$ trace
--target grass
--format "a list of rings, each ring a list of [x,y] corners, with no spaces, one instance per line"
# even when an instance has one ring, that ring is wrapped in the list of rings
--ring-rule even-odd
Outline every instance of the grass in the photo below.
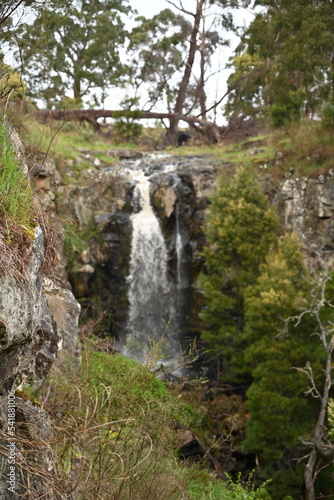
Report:
[[[334,167],[334,137],[333,130],[326,130],[320,122],[309,120],[305,120],[298,125],[292,124],[285,133],[277,134],[273,137],[276,143],[276,148],[280,151],[282,158],[281,167],[283,171],[293,170],[296,175],[301,175],[314,176],[325,172]]]
[[[94,153],[97,158],[108,163],[112,163],[113,159],[106,152],[111,149],[118,149],[121,147],[127,149],[135,149],[139,147],[132,143],[126,143],[115,146],[107,137],[103,137],[99,135],[88,125],[69,122],[50,122],[50,124],[43,124],[36,121],[31,116],[27,115],[23,119],[20,127],[25,138],[32,148],[48,154],[55,159],[64,161],[77,159],[81,153],[79,148],[88,149]]]
[[[67,365],[61,373],[57,372],[44,384],[43,392],[38,397],[47,399],[44,404],[49,413],[54,416],[54,450],[59,472],[57,480],[58,487],[66,494],[75,486],[76,499],[140,499],[155,500],[159,498],[180,500],[189,498],[187,487],[189,470],[180,465],[177,455],[177,425],[188,425],[191,417],[188,410],[147,367],[120,355],[111,355],[87,349],[83,355],[83,363],[78,369]]]
[[[70,361],[52,371],[42,387],[36,390],[26,387],[17,396],[43,407],[51,417],[53,436],[51,444],[57,466],[54,470],[54,477],[48,476],[50,482],[61,498],[66,498],[71,491],[78,500],[100,499],[135,500],[241,500],[269,499],[264,485],[257,489],[252,484],[251,477],[244,485],[240,478],[236,483],[215,479],[207,470],[181,462],[178,455],[178,429],[188,428],[195,415],[194,411],[178,397],[178,392],[171,392],[161,380],[156,378],[153,370],[156,360],[152,353],[147,357],[148,366],[117,354],[112,355],[94,350],[94,345],[86,344],[81,367],[73,367]],[[18,450],[20,450],[20,436],[18,436]]]
[[[334,142],[331,130],[325,130],[320,122],[312,120],[305,120],[297,124],[292,124],[287,128],[273,131],[253,137],[241,142],[215,145],[168,147],[163,150],[168,154],[180,156],[211,156],[218,165],[228,164],[235,165],[242,163],[248,165],[253,165],[262,170],[268,171],[278,178],[283,177],[287,171],[294,169],[297,175],[316,175],[333,167]],[[55,122],[51,125],[39,124],[30,117],[23,120],[26,135],[33,147],[43,151],[56,159],[60,165],[71,160],[76,160],[76,164],[70,167],[76,179],[82,170],[94,167],[82,157],[79,148],[89,149],[93,155],[107,165],[118,160],[108,156],[107,151],[114,148],[152,150],[154,143],[162,144],[162,130],[158,128],[144,129],[143,136],[138,140],[138,144],[130,143],[114,144],[110,138],[104,138],[98,135],[90,126],[68,122],[66,123]]]
[[[0,117],[0,149],[1,153],[0,162],[0,215],[6,225],[8,232],[8,236],[10,239],[10,228],[13,224],[19,225],[31,236],[33,236],[33,231],[36,224],[36,217],[32,189],[29,180],[24,172],[22,162],[17,156],[14,150],[8,135],[8,128],[4,117]]]
[[[32,243],[35,237],[35,231],[38,226],[42,229],[44,236],[44,260],[42,266],[45,273],[53,274],[53,264],[56,257],[54,246],[55,232],[49,228],[46,215],[36,200],[27,170],[26,159],[21,152],[15,151],[10,136],[10,127],[5,114],[0,114],[0,252],[1,256],[0,265],[0,274],[15,278],[18,284],[26,283],[30,280],[28,264],[31,258]]]

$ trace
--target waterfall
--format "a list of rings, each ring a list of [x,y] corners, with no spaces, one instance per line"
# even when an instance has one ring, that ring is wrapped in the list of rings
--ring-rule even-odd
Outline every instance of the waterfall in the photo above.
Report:
[[[176,269],[177,289],[183,289],[188,287],[188,281],[186,278],[184,271],[184,245],[181,232],[180,223],[180,213],[179,204],[177,201],[175,210],[176,224],[176,239],[175,243],[176,261]]]
[[[129,307],[127,330],[128,343],[132,343],[131,348],[142,353],[143,347],[147,343],[148,337],[153,338],[160,337],[170,319],[170,305],[169,288],[167,278],[167,261],[168,255],[163,235],[158,220],[153,211],[150,201],[150,183],[149,178],[143,175],[135,178],[137,182],[134,193],[134,206],[138,211],[132,215],[132,236],[130,266],[130,273],[128,277],[129,287],[128,291]]]

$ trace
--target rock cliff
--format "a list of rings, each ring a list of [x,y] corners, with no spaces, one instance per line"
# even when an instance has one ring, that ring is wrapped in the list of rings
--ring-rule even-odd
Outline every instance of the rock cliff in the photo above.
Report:
[[[33,400],[25,390],[28,386],[40,386],[45,378],[61,353],[62,357],[70,358],[75,363],[80,357],[80,347],[78,337],[78,328],[79,306],[69,288],[61,286],[56,275],[46,276],[43,271],[46,232],[42,226],[37,225],[34,230],[34,234],[25,239],[24,257],[21,261],[25,271],[20,276],[2,262],[0,280],[0,444],[1,448],[0,461],[0,498],[7,500],[14,498],[40,498],[57,499],[57,495],[50,486],[54,467],[50,443],[52,436],[51,423],[48,416],[37,402]],[[18,137],[11,132],[11,139],[17,154],[22,156],[22,149]],[[28,169],[25,164],[20,161],[17,168],[22,168],[26,177]],[[10,252],[11,239],[7,239],[6,247]],[[1,238],[6,234],[2,231]]]
[[[90,168],[75,169],[69,164],[60,172],[51,158],[42,161],[36,169],[35,180],[39,196],[59,237],[56,244],[60,259],[55,266],[55,277],[44,276],[41,270],[44,256],[44,235],[41,227],[36,227],[27,271],[28,281],[19,283],[12,275],[1,275],[0,280],[0,391],[1,395],[0,416],[2,453],[0,460],[1,479],[0,484],[0,497],[10,499],[8,488],[9,459],[14,452],[16,461],[15,493],[25,495],[29,479],[32,495],[57,499],[57,493],[48,493],[53,464],[51,450],[48,443],[52,437],[51,424],[43,410],[34,402],[24,397],[24,384],[41,384],[55,362],[69,356],[73,363],[80,363],[80,346],[78,338],[78,321],[80,309],[83,321],[82,332],[87,335],[93,332],[106,340],[106,349],[112,349],[111,337],[118,339],[125,335],[129,307],[128,292],[133,214],[139,210],[134,194],[138,176],[143,175],[150,181],[150,202],[161,227],[167,251],[167,279],[178,306],[178,328],[181,336],[199,337],[202,326],[199,313],[203,302],[198,280],[203,263],[201,251],[205,242],[204,237],[205,213],[218,171],[230,171],[231,164],[217,164],[209,157],[178,157],[143,155],[135,159],[126,151],[119,154],[124,159],[116,164],[102,166],[92,152],[87,150],[82,153],[86,163],[90,161]],[[262,172],[264,190],[276,207],[284,226],[298,235],[305,248],[305,257],[311,266],[316,252],[331,259],[334,243],[334,173],[330,172],[313,177],[296,178],[291,171],[283,180]],[[19,440],[11,451],[8,429],[13,410]],[[27,452],[27,440],[37,442],[36,448]],[[36,463],[42,464],[37,470]]]

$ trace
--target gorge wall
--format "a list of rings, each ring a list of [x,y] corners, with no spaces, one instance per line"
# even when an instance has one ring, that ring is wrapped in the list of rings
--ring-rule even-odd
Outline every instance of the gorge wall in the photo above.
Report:
[[[204,241],[203,231],[204,211],[209,202],[209,195],[213,188],[216,172],[213,160],[204,158],[184,158],[147,154],[140,158],[123,160],[120,164],[88,169],[72,184],[64,183],[51,160],[40,170],[36,180],[40,195],[48,211],[68,221],[67,229],[63,230],[63,238],[73,253],[73,261],[69,263],[69,277],[74,293],[82,307],[85,332],[93,331],[101,337],[115,337],[117,349],[133,331],[146,336],[160,336],[166,328],[169,345],[173,343],[176,330],[181,333],[178,340],[187,335],[194,337],[199,335],[201,327],[198,311],[201,296],[198,284],[198,275],[202,264],[201,251]],[[60,253],[64,254],[63,243],[59,247]],[[59,272],[66,275],[63,267]]]
[[[205,213],[218,171],[230,176],[234,166],[228,163],[216,164],[211,157],[174,157],[119,150],[118,155],[122,159],[116,164],[102,166],[92,151],[84,150],[77,163],[89,159],[91,167],[73,174],[73,161],[60,176],[51,159],[46,162],[36,178],[40,193],[48,210],[68,220],[77,240],[70,234],[65,235],[73,256],[69,266],[69,278],[75,295],[82,306],[83,333],[93,332],[106,340],[106,349],[123,348],[125,337],[134,332],[143,336],[161,335],[164,330],[163,320],[170,323],[168,328],[170,345],[186,338],[198,338],[203,327],[200,316],[203,300],[198,280],[203,263],[201,252],[204,242]],[[334,237],[333,217],[334,199],[334,176],[332,171],[312,177],[297,178],[291,170],[283,179],[278,179],[266,172],[266,166],[259,164],[264,190],[279,213],[284,227],[297,233],[305,248],[305,257],[310,266],[317,252],[331,259]],[[145,203],[155,225],[161,232],[161,237],[150,234],[146,237],[150,244],[156,238],[156,253],[151,255],[149,246],[144,242],[137,248],[135,257],[132,249],[134,233],[146,233],[145,218],[140,215]],[[141,272],[131,270],[131,262],[139,263],[141,257]],[[156,274],[160,274],[162,280],[153,288]],[[137,296],[139,301],[134,314],[133,296]],[[146,194],[140,193],[139,187],[145,184]],[[149,326],[151,316],[158,327]],[[110,337],[116,338],[114,344],[109,341]],[[110,154],[114,157],[117,151],[112,150]],[[58,271],[65,275],[64,267]]]
[[[60,366],[65,357],[70,356],[72,363],[80,363],[81,350],[78,335],[78,321],[80,308],[66,280],[60,281],[56,274],[47,275],[43,268],[46,244],[44,227],[37,225],[21,247],[21,261],[22,271],[13,269],[13,265],[9,265],[8,253],[16,244],[15,225],[8,232],[2,231],[0,236],[8,241],[1,241],[0,310],[0,498],[6,500],[17,498],[45,498],[54,500],[60,497],[50,489],[50,479],[56,466],[50,444],[52,437],[52,427],[49,417],[41,407],[33,402],[24,389],[28,386],[39,387],[54,365]],[[22,147],[19,138],[15,136],[13,143],[18,159],[18,166],[26,176],[29,168],[21,161]],[[9,129],[12,139],[14,133]]]

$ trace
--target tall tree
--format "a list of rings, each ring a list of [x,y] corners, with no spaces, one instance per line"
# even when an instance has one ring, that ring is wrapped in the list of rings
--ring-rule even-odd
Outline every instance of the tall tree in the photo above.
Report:
[[[18,27],[22,22],[23,18],[26,17],[41,5],[41,0],[2,0],[0,3],[0,61],[4,58],[6,50],[13,42],[13,35]]]
[[[126,33],[121,15],[128,13],[130,9],[127,4],[127,0],[118,1],[114,0],[47,0],[39,11],[33,23],[23,25],[20,30],[20,50],[30,91],[37,97],[44,99],[48,107],[54,106],[61,98],[65,96],[68,89],[72,89],[74,99],[80,104],[82,98],[94,89],[99,91],[119,82],[124,68],[121,61],[119,50],[124,41]]]
[[[247,451],[256,451],[259,458],[260,469],[265,470],[274,460],[277,464],[276,471],[270,470],[269,474],[273,482],[271,488],[275,497],[291,494],[295,487],[298,491],[302,484],[303,467],[296,464],[306,451],[301,444],[301,437],[309,433],[316,418],[317,404],[310,398],[305,397],[306,386],[304,375],[292,367],[303,367],[312,358],[318,374],[321,353],[314,338],[309,335],[315,322],[310,318],[304,317],[300,324],[288,334],[284,329],[284,318],[298,313],[306,306],[309,289],[307,278],[308,274],[304,264],[299,242],[294,236],[286,235],[281,241],[276,251],[272,251],[260,268],[260,274],[255,283],[249,286],[245,293],[245,326],[243,333],[245,348],[245,362],[252,379],[251,385],[247,392],[247,404],[250,411],[250,417],[247,422],[246,438],[243,445]]]
[[[208,327],[202,336],[216,354],[223,357],[225,371],[224,376],[229,377],[241,370],[243,365],[242,354],[243,343],[242,332],[244,325],[244,294],[247,287],[254,282],[259,273],[259,268],[272,244],[276,241],[279,224],[266,196],[263,192],[256,172],[244,166],[238,168],[232,178],[225,174],[220,177],[217,187],[213,196],[207,220],[206,234],[208,243],[204,251],[205,263],[205,272],[202,276],[202,281],[206,302],[206,306],[203,311],[203,317]],[[228,373],[228,368],[233,372]]]
[[[227,0],[221,0],[218,2],[213,2],[206,0],[196,0],[196,10],[192,12],[186,9],[180,0],[178,5],[169,0],[167,0],[185,15],[192,17],[192,27],[189,42],[189,46],[182,76],[178,90],[173,111],[175,115],[182,114],[186,114],[185,105],[190,88],[191,76],[193,71],[196,54],[199,53],[200,59],[199,63],[200,73],[197,79],[197,86],[196,99],[199,99],[200,109],[200,113],[198,116],[205,120],[206,118],[206,96],[204,87],[205,81],[205,72],[209,63],[208,52],[212,56],[212,48],[220,42],[222,42],[217,31],[205,30],[205,24],[206,18],[210,15],[207,11],[208,6],[214,4],[218,5],[224,10],[232,3]],[[172,143],[175,141],[179,119],[175,117],[170,119],[169,128],[167,132],[167,142]],[[232,25],[232,16],[222,10],[220,14],[221,28],[231,29]],[[215,129],[211,126],[213,136],[217,139],[219,135]]]
[[[171,113],[179,80],[179,74],[184,62],[184,56],[191,27],[188,21],[181,15],[176,13],[169,9],[165,9],[156,15],[149,19],[142,17],[136,18],[137,24],[130,34],[129,50],[131,63],[130,68],[131,82],[137,95],[143,85],[148,93],[148,102],[144,104],[144,110],[150,110],[160,104]]]

